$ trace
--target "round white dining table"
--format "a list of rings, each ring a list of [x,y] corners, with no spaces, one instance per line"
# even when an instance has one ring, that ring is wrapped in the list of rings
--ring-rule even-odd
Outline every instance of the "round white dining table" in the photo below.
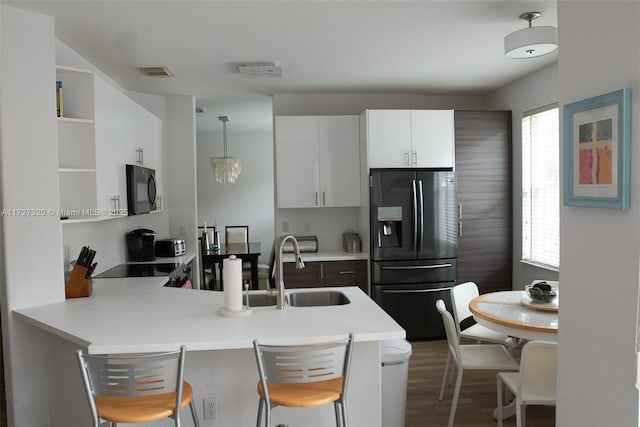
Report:
[[[539,340],[557,342],[559,297],[551,304],[534,303],[523,291],[505,291],[483,294],[473,299],[469,304],[469,308],[478,323],[493,330],[515,337],[531,340]]]

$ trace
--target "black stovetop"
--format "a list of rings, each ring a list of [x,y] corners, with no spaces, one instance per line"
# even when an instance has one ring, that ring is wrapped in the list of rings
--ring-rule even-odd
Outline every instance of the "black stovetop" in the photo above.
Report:
[[[140,263],[138,264],[120,264],[93,277],[96,278],[111,278],[134,277],[163,276],[169,276],[172,272],[180,267],[182,263]]]

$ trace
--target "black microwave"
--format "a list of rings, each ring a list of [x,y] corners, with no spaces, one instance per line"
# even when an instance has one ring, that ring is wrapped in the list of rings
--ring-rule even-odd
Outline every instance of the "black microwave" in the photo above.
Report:
[[[150,212],[156,210],[156,187],[155,170],[137,165],[132,165],[126,164],[126,170],[127,192],[127,199],[128,215],[136,215]]]

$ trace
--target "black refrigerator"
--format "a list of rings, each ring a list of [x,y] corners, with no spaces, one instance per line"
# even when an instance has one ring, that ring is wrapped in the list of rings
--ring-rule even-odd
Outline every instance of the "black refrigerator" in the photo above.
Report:
[[[450,289],[456,282],[458,234],[458,209],[455,172],[412,169],[380,170],[372,169],[370,178],[371,286],[373,299],[404,328],[408,339],[433,339],[445,337],[442,319],[435,306],[437,299],[443,299],[450,308]]]

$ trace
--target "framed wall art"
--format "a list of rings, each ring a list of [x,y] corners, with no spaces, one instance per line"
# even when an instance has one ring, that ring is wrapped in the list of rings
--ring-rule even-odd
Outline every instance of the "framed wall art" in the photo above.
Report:
[[[617,91],[565,105],[563,110],[564,144],[563,174],[564,182],[564,205],[626,209],[630,208],[630,137],[631,121],[630,106],[631,90],[626,88]]]

